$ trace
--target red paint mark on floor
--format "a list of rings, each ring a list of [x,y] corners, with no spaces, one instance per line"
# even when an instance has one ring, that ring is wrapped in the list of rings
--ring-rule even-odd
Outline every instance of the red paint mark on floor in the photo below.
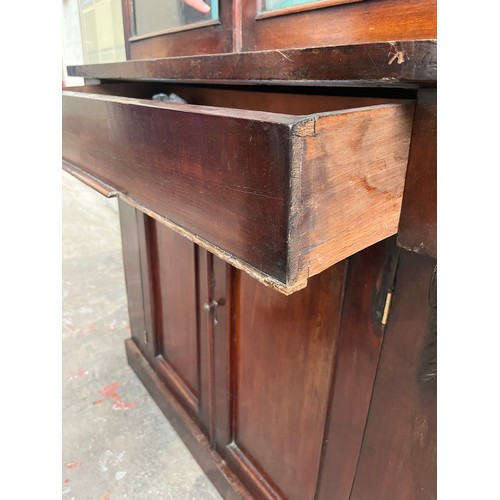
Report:
[[[77,379],[88,375],[90,374],[89,370],[84,369],[82,368],[78,368],[76,371],[72,372],[70,371],[68,372],[69,376],[69,380]]]
[[[101,404],[105,401],[101,399],[99,399],[93,402],[94,405],[99,404]]]
[[[67,484],[71,481],[69,479],[65,479],[63,483],[63,484]]]
[[[109,491],[107,491],[103,493],[100,499],[101,500],[109,500],[110,498],[110,496]]]
[[[116,390],[119,386],[119,384],[115,382],[98,391],[102,394],[102,395],[108,398],[113,398],[120,399],[120,397],[117,393]]]
[[[80,467],[81,463],[77,461],[73,462],[70,462],[66,464],[66,467],[69,469],[75,469]]]
[[[134,407],[138,405],[137,404],[136,402],[124,402],[120,400],[116,400],[113,404],[112,408],[115,410],[129,409]]]
[[[122,401],[121,396],[117,392],[119,384],[115,382],[98,391],[105,397],[114,400],[112,407],[115,410],[126,410],[137,406],[137,402],[126,402]]]

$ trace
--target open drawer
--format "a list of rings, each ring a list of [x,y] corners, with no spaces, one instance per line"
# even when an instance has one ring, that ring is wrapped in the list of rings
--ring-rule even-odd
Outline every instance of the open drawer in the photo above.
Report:
[[[260,281],[289,294],[307,285],[308,278],[347,257],[397,232],[409,147],[413,110],[413,102],[271,91],[267,92],[130,82],[81,87],[63,92],[63,158],[65,167],[91,185],[114,193]],[[150,99],[157,92],[174,92],[192,104],[165,103]]]

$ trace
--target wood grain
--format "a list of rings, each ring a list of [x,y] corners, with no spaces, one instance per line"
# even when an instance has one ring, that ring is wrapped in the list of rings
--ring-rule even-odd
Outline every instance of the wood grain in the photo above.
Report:
[[[406,180],[398,232],[398,243],[405,249],[437,258],[437,93],[435,89],[420,89],[418,92]]]
[[[304,165],[311,165],[315,168],[302,168],[302,194],[303,212],[299,227],[301,256],[297,275],[311,276],[373,244],[395,234],[398,228],[410,140],[413,109],[411,105],[398,107],[381,107],[340,115],[318,117],[315,123],[315,135],[304,139]]]
[[[151,242],[155,280],[156,322],[155,340],[157,347],[157,355],[163,358],[164,364],[156,358],[155,362],[161,365],[163,373],[176,387],[179,394],[194,409],[198,405],[199,387],[199,344],[197,318],[196,277],[195,245],[190,241],[149,218],[152,229]]]
[[[65,106],[64,157],[105,181],[123,193],[189,231],[195,236],[218,246],[265,273],[285,281],[286,208],[289,128],[291,117],[277,115],[266,117],[256,113],[252,116],[235,110],[228,113],[224,110],[201,108],[189,111],[181,106],[152,102],[131,102],[93,97],[89,99],[70,98]],[[255,239],[266,241],[266,246],[255,245]],[[182,140],[177,139],[181,130]]]
[[[234,318],[232,335],[234,346],[231,362],[234,375],[234,391],[231,395],[234,418],[233,444],[226,453],[228,462],[245,471],[245,482],[257,498],[286,498],[299,500],[313,498],[316,486],[333,363],[344,281],[345,265],[341,264],[313,278],[308,288],[286,297],[260,284],[241,272],[232,286],[237,286],[233,312]]]

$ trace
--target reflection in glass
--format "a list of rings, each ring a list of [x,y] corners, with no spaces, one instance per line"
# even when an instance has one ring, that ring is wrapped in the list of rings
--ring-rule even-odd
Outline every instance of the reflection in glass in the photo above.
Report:
[[[218,20],[218,0],[203,0],[210,8],[209,12],[205,14],[187,4],[190,0],[134,0],[133,10],[135,17],[135,35],[139,36],[201,22],[214,20]]]
[[[317,2],[322,0],[265,0],[264,5],[266,11],[274,10],[292,7],[298,5],[309,4]]]

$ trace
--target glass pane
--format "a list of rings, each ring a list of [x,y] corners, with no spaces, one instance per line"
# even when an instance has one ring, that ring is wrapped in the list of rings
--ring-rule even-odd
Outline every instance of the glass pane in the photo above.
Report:
[[[196,23],[218,19],[218,0],[134,0],[134,7],[136,35],[138,36]]]
[[[299,5],[315,3],[322,0],[265,0],[264,5],[264,10],[268,11],[273,10],[281,9],[295,6]]]
[[[123,30],[123,22],[121,0],[80,0],[80,21],[83,45],[85,63],[89,64],[124,61],[126,57]]]

